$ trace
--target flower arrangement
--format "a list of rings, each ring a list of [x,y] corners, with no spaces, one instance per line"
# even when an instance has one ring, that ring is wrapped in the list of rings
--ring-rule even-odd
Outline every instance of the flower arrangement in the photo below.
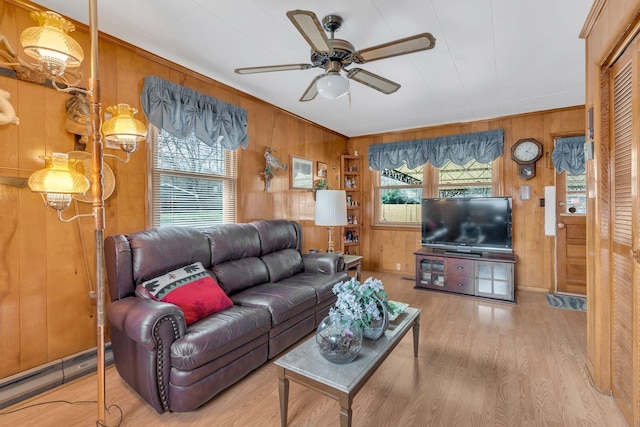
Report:
[[[382,302],[389,311],[389,301],[381,281],[377,279],[370,278],[366,279],[364,283],[360,284],[355,278],[351,278],[350,280],[338,283],[333,287],[333,292],[337,297],[337,301],[330,310],[330,315],[338,314],[350,319],[362,328],[370,326],[372,321],[381,319],[383,315],[382,307],[378,303]]]
[[[328,183],[326,179],[319,179],[314,181],[313,186],[313,191],[314,199],[315,201],[316,193],[318,190],[322,190],[329,189]]]
[[[315,180],[313,184],[313,188],[314,192],[318,190],[330,189],[329,188],[328,183],[326,179],[317,179],[319,180]]]

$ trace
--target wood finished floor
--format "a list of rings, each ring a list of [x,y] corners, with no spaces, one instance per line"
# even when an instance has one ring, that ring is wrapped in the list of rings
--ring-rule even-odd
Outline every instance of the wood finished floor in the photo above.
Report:
[[[363,272],[363,278],[373,276],[382,279],[391,299],[407,302],[422,309],[419,357],[414,360],[411,333],[407,335],[355,398],[353,406],[353,426],[447,426],[603,426],[614,427],[627,425],[611,397],[600,393],[590,385],[584,366],[586,358],[586,313],[548,307],[544,294],[519,292],[516,305],[413,289],[413,282],[394,275]],[[107,405],[117,405],[124,411],[121,426],[280,426],[280,420],[276,369],[271,361],[194,412],[158,414],[141,400],[120,378],[113,366],[107,369]],[[0,417],[0,426],[95,426],[96,404],[71,405],[51,403]],[[289,427],[339,426],[338,402],[291,382],[289,409]],[[96,374],[83,378],[1,411],[5,412],[31,404],[59,400],[80,401],[96,399]],[[112,407],[107,418],[108,426],[118,426],[119,412]]]

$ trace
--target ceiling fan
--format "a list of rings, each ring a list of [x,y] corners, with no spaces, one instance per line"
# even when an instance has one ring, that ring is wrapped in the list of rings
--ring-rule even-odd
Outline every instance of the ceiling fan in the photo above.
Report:
[[[339,73],[344,70],[347,78],[356,81],[386,94],[392,94],[400,88],[400,84],[394,82],[383,77],[360,68],[346,68],[354,63],[363,64],[377,60],[416,52],[431,49],[435,46],[435,38],[429,33],[423,33],[360,50],[356,50],[352,44],[345,40],[334,38],[334,33],[342,26],[343,20],[339,15],[329,15],[323,18],[322,25],[316,16],[312,11],[296,10],[286,12],[288,17],[311,47],[311,63],[293,64],[239,68],[234,71],[239,74],[250,74],[279,71],[298,70],[306,70],[312,68],[323,68],[325,72],[315,77],[300,99],[300,101],[309,101],[314,99],[318,94],[330,98],[340,97],[348,92],[348,81]],[[324,31],[331,33],[329,39]]]

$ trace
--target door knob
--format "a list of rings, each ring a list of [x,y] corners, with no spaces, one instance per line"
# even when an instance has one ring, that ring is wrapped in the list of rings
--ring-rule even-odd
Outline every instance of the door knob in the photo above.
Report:
[[[634,259],[637,263],[640,263],[640,249],[632,249],[634,250],[630,250],[630,254]]]
[[[560,229],[564,229],[566,225],[564,224],[566,223],[561,223],[561,222],[557,224],[557,227]]]

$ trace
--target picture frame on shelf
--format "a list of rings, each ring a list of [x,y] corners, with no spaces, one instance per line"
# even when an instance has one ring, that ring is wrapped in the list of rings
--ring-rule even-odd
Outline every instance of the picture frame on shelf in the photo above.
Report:
[[[313,162],[312,160],[292,155],[290,155],[290,188],[295,189],[313,189]]]
[[[316,162],[316,176],[319,178],[327,178],[328,165],[325,163],[321,162],[317,161],[319,162]]]

